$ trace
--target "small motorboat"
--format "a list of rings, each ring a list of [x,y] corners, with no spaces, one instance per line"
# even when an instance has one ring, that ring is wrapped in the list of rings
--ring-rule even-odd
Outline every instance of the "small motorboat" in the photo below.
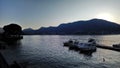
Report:
[[[78,49],[80,49],[82,51],[96,51],[96,45],[95,44],[87,43],[80,43],[77,45]]]
[[[73,46],[78,44],[79,42],[75,39],[70,39],[69,41],[65,42],[64,41],[64,46]]]
[[[73,48],[78,50],[85,51],[96,51],[96,41],[93,39],[89,39],[87,43],[80,43],[80,42],[76,40],[72,40],[70,39],[69,41],[64,43],[64,46],[69,46],[71,50],[71,47],[73,50]]]
[[[73,44],[73,40],[72,39],[68,40],[70,41],[64,42],[64,46],[68,46]]]
[[[87,43],[80,43],[77,45],[78,49],[80,49],[82,51],[96,51],[96,43],[95,39],[90,38]]]

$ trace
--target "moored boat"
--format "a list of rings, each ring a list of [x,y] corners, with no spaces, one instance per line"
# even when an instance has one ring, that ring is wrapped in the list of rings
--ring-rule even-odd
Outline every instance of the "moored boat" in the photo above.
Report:
[[[95,44],[87,43],[80,43],[77,45],[78,49],[80,49],[82,51],[96,51],[96,45]]]
[[[76,49],[82,51],[96,51],[96,41],[93,39],[89,39],[87,43],[80,43],[80,42],[76,40],[72,40],[70,39],[69,41],[64,43],[64,46],[69,46],[71,50],[72,49]]]
[[[70,41],[64,42],[64,46],[68,46],[73,45],[73,40],[72,39],[68,40]]]

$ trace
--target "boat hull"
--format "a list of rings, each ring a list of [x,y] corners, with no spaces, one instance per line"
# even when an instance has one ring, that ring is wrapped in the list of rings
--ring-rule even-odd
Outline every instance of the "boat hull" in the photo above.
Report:
[[[96,51],[96,46],[94,45],[92,46],[92,44],[84,43],[77,44],[66,42],[65,41],[64,46],[66,46],[70,48],[68,49],[73,49],[82,51],[83,52],[92,52]],[[87,45],[91,45],[91,46],[87,46]]]

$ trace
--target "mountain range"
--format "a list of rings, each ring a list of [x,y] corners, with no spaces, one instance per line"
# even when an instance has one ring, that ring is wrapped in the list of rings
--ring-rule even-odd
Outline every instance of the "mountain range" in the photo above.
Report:
[[[77,21],[74,22],[61,24],[55,27],[41,27],[40,29],[34,30],[31,28],[24,29],[23,32],[25,35],[86,35],[91,34],[89,35],[94,34],[92,35],[96,34],[100,34],[98,35],[105,34],[120,34],[120,25],[116,23],[101,19],[90,19],[92,20]]]

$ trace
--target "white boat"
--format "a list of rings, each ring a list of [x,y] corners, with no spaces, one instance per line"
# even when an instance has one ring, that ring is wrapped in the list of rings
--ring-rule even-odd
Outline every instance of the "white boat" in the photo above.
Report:
[[[96,51],[96,41],[93,39],[89,39],[87,43],[80,43],[76,40],[69,40],[69,41],[64,43],[64,46],[69,46],[71,48],[78,49],[82,51]]]
[[[80,43],[77,45],[78,49],[80,49],[82,51],[96,51],[96,45],[95,44],[87,43]]]

